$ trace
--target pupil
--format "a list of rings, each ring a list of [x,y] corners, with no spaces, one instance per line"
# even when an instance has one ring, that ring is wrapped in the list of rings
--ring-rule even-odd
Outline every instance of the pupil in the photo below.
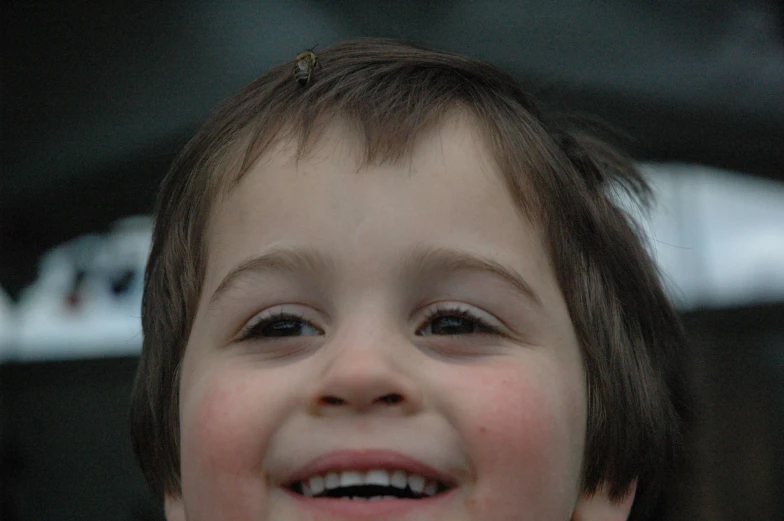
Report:
[[[460,317],[450,316],[436,318],[432,325],[433,334],[442,335],[449,335],[473,333],[475,329],[473,323]]]
[[[301,324],[293,320],[278,320],[267,325],[263,329],[264,336],[273,337],[280,337],[293,335],[299,333],[301,329]]]

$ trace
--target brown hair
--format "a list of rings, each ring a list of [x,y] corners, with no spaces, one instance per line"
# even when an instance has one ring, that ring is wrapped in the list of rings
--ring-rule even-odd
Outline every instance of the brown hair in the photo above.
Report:
[[[455,110],[470,114],[479,125],[498,166],[522,211],[540,226],[582,350],[588,389],[588,419],[582,490],[589,494],[605,483],[614,499],[620,499],[634,480],[639,480],[632,518],[639,517],[655,502],[664,481],[670,474],[680,442],[679,387],[672,361],[683,342],[679,321],[662,290],[655,267],[630,218],[614,202],[610,192],[619,189],[645,203],[650,190],[630,161],[599,141],[547,118],[540,108],[509,75],[486,63],[391,40],[365,39],[339,44],[319,52],[320,66],[304,88],[295,79],[293,61],[270,70],[227,101],[178,155],[163,183],[158,199],[152,249],[146,271],[142,318],[144,345],[132,399],[131,420],[134,448],[147,479],[158,494],[180,492],[178,393],[179,369],[194,317],[204,275],[207,244],[203,241],[212,205],[232,188],[253,163],[279,139],[295,139],[302,155],[316,139],[324,123],[339,117],[353,127],[364,144],[366,162],[396,161],[405,158],[423,132]]]

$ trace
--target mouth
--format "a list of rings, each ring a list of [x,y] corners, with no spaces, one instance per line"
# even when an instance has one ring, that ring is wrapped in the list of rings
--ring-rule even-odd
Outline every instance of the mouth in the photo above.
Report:
[[[422,508],[441,503],[457,489],[457,480],[450,475],[401,452],[378,449],[345,450],[328,453],[315,459],[282,481],[281,485],[289,494],[314,508],[337,509],[341,511],[375,513],[397,511],[402,512],[410,508]]]
[[[295,494],[310,498],[329,498],[359,501],[400,500],[421,500],[438,496],[450,491],[455,485],[445,481],[401,468],[378,468],[365,470],[345,469],[315,473],[303,479],[290,482],[284,487]]]

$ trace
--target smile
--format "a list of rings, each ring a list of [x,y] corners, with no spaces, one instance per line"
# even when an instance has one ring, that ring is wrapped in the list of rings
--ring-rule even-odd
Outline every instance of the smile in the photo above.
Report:
[[[315,475],[303,480],[294,482],[287,488],[296,493],[308,497],[341,498],[357,500],[410,499],[420,499],[434,496],[448,490],[449,486],[434,480],[429,480],[420,474],[408,472],[401,469],[372,469],[365,471],[351,470],[333,471]]]

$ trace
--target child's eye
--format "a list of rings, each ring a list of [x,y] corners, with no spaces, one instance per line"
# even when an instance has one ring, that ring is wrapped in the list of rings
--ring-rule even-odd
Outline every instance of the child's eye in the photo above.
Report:
[[[324,333],[322,330],[303,318],[302,316],[284,312],[280,312],[267,316],[261,316],[244,327],[240,334],[240,341],[254,338],[263,339],[269,339],[299,336],[316,336]]]
[[[458,307],[448,307],[446,308],[437,308],[429,312],[424,326],[417,331],[417,334],[422,336],[433,335],[461,335],[484,334],[493,334],[498,333],[497,329],[469,311]]]

